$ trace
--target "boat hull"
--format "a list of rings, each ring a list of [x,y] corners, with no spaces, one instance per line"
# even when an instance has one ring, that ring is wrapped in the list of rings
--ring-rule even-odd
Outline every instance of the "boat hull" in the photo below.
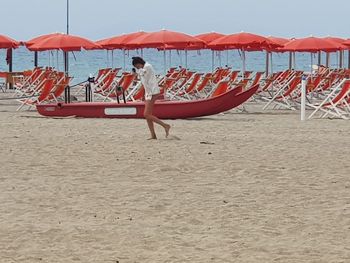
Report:
[[[254,95],[258,89],[258,85],[242,92],[242,88],[238,87],[227,92],[219,96],[212,98],[200,100],[186,101],[157,101],[154,107],[154,115],[162,119],[182,119],[206,116],[212,115],[227,111],[240,105],[246,101]],[[63,103],[49,104],[41,104],[37,105],[37,109],[40,115],[51,117],[68,117],[72,116],[86,118],[144,118],[143,114],[145,106],[144,102],[135,102],[121,103],[119,104],[115,102],[82,102],[80,103],[71,103],[67,104]]]

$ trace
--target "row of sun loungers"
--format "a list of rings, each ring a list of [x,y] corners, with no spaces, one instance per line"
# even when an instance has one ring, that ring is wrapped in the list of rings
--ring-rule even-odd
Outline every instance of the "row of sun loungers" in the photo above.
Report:
[[[257,84],[261,85],[258,92],[254,97],[254,100],[264,102],[263,110],[272,109],[284,109],[295,110],[300,107],[301,95],[301,84],[304,72],[293,70],[288,70],[274,73],[266,77],[263,72],[255,72],[248,71],[243,74],[229,68],[217,68],[214,72],[206,73],[195,72],[184,68],[170,68],[165,76],[158,76],[158,82],[165,100],[195,100],[218,96],[231,89],[239,87],[244,90]],[[334,117],[348,119],[350,114],[350,71],[345,69],[335,69],[321,68],[312,74],[307,75],[306,83],[307,99],[307,106],[312,112],[309,117]],[[98,71],[91,82],[82,83],[71,87],[74,96],[78,98],[84,96],[87,85],[90,85],[93,101],[108,101],[125,102],[142,100],[145,92],[141,82],[135,75],[129,72],[124,72],[119,68],[105,68]],[[18,101],[21,103],[19,109],[26,107],[30,108],[36,104],[62,100],[65,88],[70,85],[72,78],[67,76],[62,72],[57,71],[52,68],[36,68],[26,72],[15,80],[15,96],[19,97]]]

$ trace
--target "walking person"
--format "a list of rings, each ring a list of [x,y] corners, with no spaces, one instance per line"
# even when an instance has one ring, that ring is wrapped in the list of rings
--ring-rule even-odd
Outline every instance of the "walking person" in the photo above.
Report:
[[[169,133],[171,126],[165,123],[155,116],[153,114],[153,110],[156,100],[160,98],[160,89],[158,85],[157,79],[152,65],[145,61],[140,57],[132,57],[132,65],[134,66],[133,70],[134,74],[138,74],[144,87],[145,91],[145,107],[144,116],[147,121],[148,126],[151,134],[151,139],[158,139],[155,132],[154,123],[158,124],[164,128],[166,139],[169,135]]]

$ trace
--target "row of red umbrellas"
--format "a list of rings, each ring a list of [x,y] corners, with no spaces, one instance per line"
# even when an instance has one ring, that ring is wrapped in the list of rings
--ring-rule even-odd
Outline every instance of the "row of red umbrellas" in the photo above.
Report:
[[[254,34],[242,32],[235,34],[225,35],[213,32],[195,36],[191,36],[183,33],[165,30],[148,33],[142,31],[134,33],[122,35],[94,42],[78,36],[56,33],[40,36],[24,43],[30,51],[40,51],[58,49],[66,52],[71,51],[78,51],[82,49],[90,50],[93,49],[126,49],[149,48],[156,48],[164,50],[169,49],[201,49],[208,48],[214,50],[240,49],[248,51],[253,51],[264,50],[280,52],[286,51],[297,52],[316,52],[320,51],[331,52],[347,49],[350,45],[350,40],[346,40],[339,38],[324,38],[310,37],[290,40],[282,38],[270,37],[265,37]],[[0,35],[0,48],[17,48],[21,43],[14,40],[6,36]]]

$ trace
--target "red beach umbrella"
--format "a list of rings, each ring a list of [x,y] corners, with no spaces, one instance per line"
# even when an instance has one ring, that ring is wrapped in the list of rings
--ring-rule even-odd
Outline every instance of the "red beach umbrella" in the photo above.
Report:
[[[209,44],[209,47],[215,49],[233,49],[252,50],[256,49],[257,50],[266,49],[275,47],[279,47],[280,45],[265,37],[258,35],[249,33],[241,32],[242,33],[233,34],[221,37],[213,41]]]
[[[0,49],[7,49],[6,58],[7,63],[9,66],[9,72],[12,72],[12,49],[17,48],[20,44],[20,43],[11,38],[4,35],[0,35]],[[10,85],[12,85],[11,83]]]
[[[306,37],[308,38],[295,39],[285,44],[282,50],[286,51],[297,52],[308,52],[315,53],[319,51],[329,52],[333,52],[338,51],[344,49],[344,47],[342,44],[329,40],[323,38],[311,37]]]
[[[325,37],[324,39],[334,42],[338,44],[343,44],[346,40],[342,38],[336,37],[332,37],[328,36],[330,37]],[[339,64],[342,65],[343,63],[343,54],[342,50],[339,54]],[[326,65],[328,68],[329,64],[329,53],[327,53],[326,58]],[[321,56],[320,52],[319,55],[319,61],[321,57]],[[346,49],[346,46],[344,46],[344,49]],[[319,64],[321,64],[320,62]]]
[[[68,53],[66,52],[73,51],[81,51],[82,49],[89,50],[97,49],[101,48],[101,46],[87,39],[77,36],[58,33],[48,37],[43,37],[37,41],[33,44],[27,47],[29,50],[34,51],[60,50],[64,51],[64,59],[65,71],[68,76]]]
[[[113,50],[116,49],[124,49],[122,50],[129,49],[136,49],[136,47],[128,46],[126,46],[126,43],[140,36],[147,34],[147,33],[143,31],[138,31],[140,32],[137,32],[126,34],[104,39],[97,41],[96,43],[100,45],[103,49],[112,50],[112,62],[113,60]],[[126,66],[125,56],[125,52],[123,52],[124,66],[124,70]]]
[[[226,35],[219,33],[215,32],[211,32],[209,33],[205,33],[197,35],[195,35],[195,37],[204,41],[208,44],[217,39],[225,36]],[[214,69],[214,59],[215,55],[214,54],[214,50],[212,50],[212,72]],[[221,54],[220,55],[221,57]]]
[[[275,43],[276,43],[283,46],[284,45],[290,41],[291,41],[290,39],[278,37],[269,36],[268,39],[269,39]]]
[[[315,53],[323,51],[328,53],[329,52],[334,52],[339,51],[344,49],[343,45],[334,41],[323,38],[314,37],[309,37],[297,39],[294,39],[289,42],[286,44],[284,46],[281,50],[285,51],[296,52],[302,52]],[[311,66],[312,68],[313,61],[313,57],[311,54]]]
[[[0,49],[17,48],[20,44],[20,43],[13,39],[4,35],[0,35]]]
[[[206,44],[204,41],[183,33],[165,30],[160,30],[162,31],[153,32],[140,36],[126,43],[126,46],[136,47],[143,48],[155,48],[160,49],[164,51],[164,71],[166,71],[166,49],[172,48],[173,49],[182,49],[186,50],[188,48],[195,47],[199,49],[204,48]]]
[[[195,37],[202,40],[208,44],[213,41],[226,35],[223,34],[214,32],[209,32],[211,33],[205,33],[193,36]]]
[[[52,34],[47,34],[39,36],[25,42],[24,43],[24,44],[27,48],[36,43],[48,38],[59,35],[61,33],[50,33]],[[37,67],[38,65],[38,53],[36,50],[34,53],[34,66]]]
[[[188,47],[196,45],[196,46],[200,46],[205,47],[205,42],[192,36],[183,33],[165,30],[149,33],[138,37],[125,44],[128,46],[136,46],[140,48],[151,48],[166,49],[169,45],[179,49],[185,49]]]
[[[343,44],[346,40],[342,38],[334,37],[326,37],[323,39],[329,40],[336,43],[341,44]]]
[[[50,33],[52,34],[47,34],[36,37],[25,42],[24,43],[26,47],[28,47],[34,44],[36,44],[36,43],[48,38],[60,35],[60,33]]]
[[[242,68],[243,74],[245,71],[245,50],[252,51],[259,51],[263,49],[269,49],[273,48],[280,47],[280,45],[265,37],[250,33],[243,32],[229,35],[216,39],[207,45],[212,49],[220,50],[237,49],[242,49]]]
[[[97,49],[101,48],[101,46],[87,39],[77,36],[58,33],[53,35],[50,37],[43,38],[28,47],[29,50],[34,51],[57,50],[61,50],[66,52],[73,51],[81,51],[82,49],[89,50]]]
[[[146,32],[140,31],[141,32],[137,32],[126,34],[121,35],[97,41],[96,43],[101,46],[105,49],[113,50],[114,49],[126,49],[126,43],[133,40],[138,37],[147,34]]]

